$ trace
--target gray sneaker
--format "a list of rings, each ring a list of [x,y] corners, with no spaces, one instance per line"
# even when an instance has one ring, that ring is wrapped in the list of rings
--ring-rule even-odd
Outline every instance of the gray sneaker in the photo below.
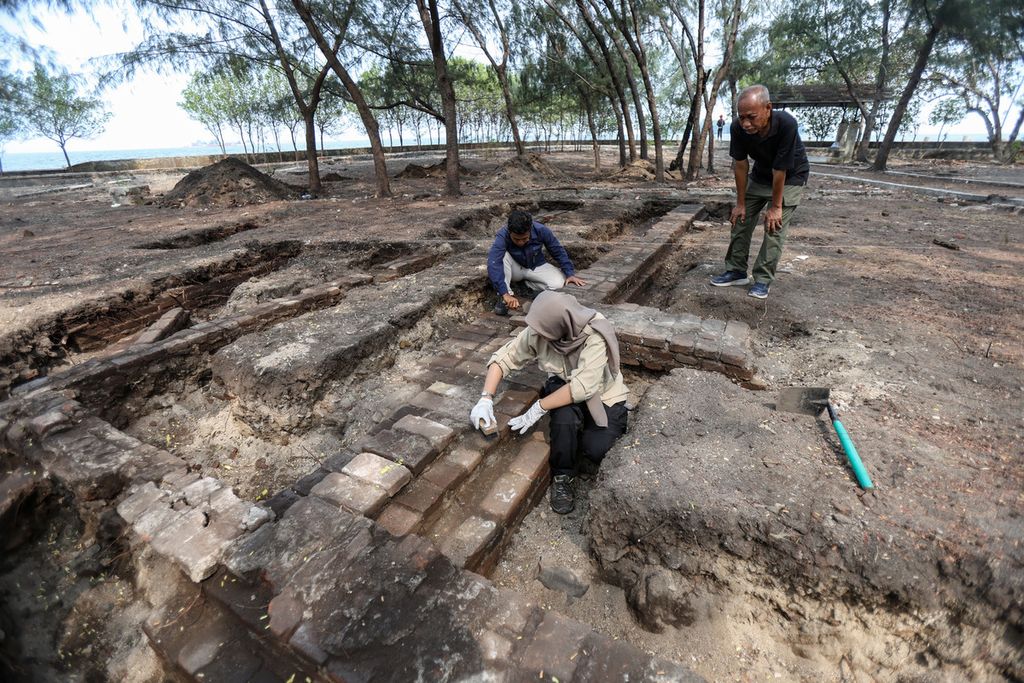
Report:
[[[549,497],[551,508],[555,513],[562,514],[567,514],[574,509],[575,496],[574,487],[574,478],[570,475],[554,475],[551,485]]]

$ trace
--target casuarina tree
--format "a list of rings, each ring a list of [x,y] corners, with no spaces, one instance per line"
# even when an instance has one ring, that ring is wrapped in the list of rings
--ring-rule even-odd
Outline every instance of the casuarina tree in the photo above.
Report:
[[[38,63],[32,73],[24,82],[21,117],[28,132],[40,135],[57,143],[64,155],[67,166],[71,166],[66,147],[71,139],[92,137],[102,132],[111,114],[103,111],[103,103],[98,99],[80,95],[76,78],[67,72],[59,71],[51,74]]]

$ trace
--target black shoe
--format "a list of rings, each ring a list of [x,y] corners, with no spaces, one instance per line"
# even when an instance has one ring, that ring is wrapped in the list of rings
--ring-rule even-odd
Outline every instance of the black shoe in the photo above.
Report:
[[[574,478],[569,475],[555,475],[551,484],[549,497],[551,508],[555,513],[562,514],[566,514],[570,512],[574,509],[575,496],[574,487]]]
[[[508,316],[508,308],[506,304],[503,299],[499,298],[495,305],[493,310],[496,315],[503,316]]]

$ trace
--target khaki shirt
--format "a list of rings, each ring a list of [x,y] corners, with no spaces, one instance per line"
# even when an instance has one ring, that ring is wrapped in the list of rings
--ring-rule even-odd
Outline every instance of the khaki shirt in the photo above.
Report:
[[[589,335],[580,352],[576,367],[571,366],[567,357],[557,352],[548,342],[531,328],[527,327],[492,355],[487,364],[498,363],[504,376],[523,367],[530,361],[536,359],[540,369],[548,374],[560,377],[570,386],[571,396],[574,403],[583,403],[598,392],[605,406],[611,406],[627,399],[629,394],[621,373],[613,376],[607,361],[607,346],[603,337],[588,325],[582,330]]]

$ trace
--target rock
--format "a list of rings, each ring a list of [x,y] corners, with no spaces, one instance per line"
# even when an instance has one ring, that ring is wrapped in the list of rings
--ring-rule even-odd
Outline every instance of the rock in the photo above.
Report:
[[[589,591],[590,584],[586,577],[580,572],[554,564],[552,560],[542,556],[538,564],[536,578],[546,587],[552,590],[558,591],[574,597],[581,597]]]
[[[644,628],[656,632],[662,632],[666,626],[686,626],[694,624],[697,612],[690,600],[694,588],[680,574],[661,567],[644,566],[642,577],[627,592],[627,600]]]

